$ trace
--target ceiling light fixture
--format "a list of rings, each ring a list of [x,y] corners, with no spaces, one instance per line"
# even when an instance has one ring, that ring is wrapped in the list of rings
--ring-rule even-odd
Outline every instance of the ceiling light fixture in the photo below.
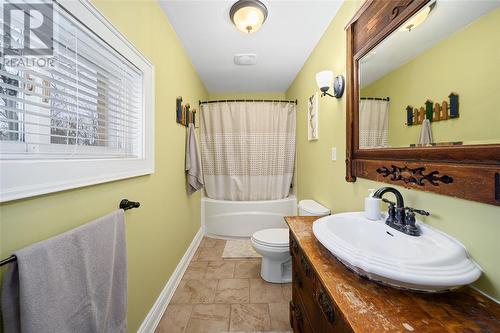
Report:
[[[426,20],[433,9],[435,8],[436,3],[434,0],[434,2],[424,8],[419,12],[402,25],[400,29],[398,30],[403,32],[405,31],[410,32],[414,29],[420,25]]]
[[[240,0],[233,4],[230,10],[230,18],[238,30],[242,32],[250,34],[260,29],[267,17],[268,11],[265,5],[261,2],[257,0]]]

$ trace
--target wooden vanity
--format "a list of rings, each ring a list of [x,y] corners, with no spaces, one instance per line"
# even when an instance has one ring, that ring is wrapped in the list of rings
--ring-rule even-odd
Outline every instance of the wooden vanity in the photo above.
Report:
[[[312,224],[318,217],[306,216],[285,217],[290,229],[290,252],[292,256],[292,300],[290,304],[290,321],[294,332],[315,333],[340,332],[500,332],[500,305],[487,298],[468,286],[452,293],[430,294],[400,290],[375,283],[359,276],[348,269],[317,241],[312,231]]]

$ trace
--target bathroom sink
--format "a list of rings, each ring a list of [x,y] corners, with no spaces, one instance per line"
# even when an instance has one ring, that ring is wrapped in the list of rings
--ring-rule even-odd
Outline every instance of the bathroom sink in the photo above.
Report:
[[[416,222],[422,233],[419,237],[407,235],[390,227],[385,224],[385,217],[377,221],[372,221],[365,218],[363,212],[335,214],[321,218],[313,223],[313,232],[318,241],[351,270],[370,279],[399,288],[430,292],[437,292],[451,290],[472,283],[480,277],[481,269],[470,257],[464,246],[453,238],[421,222]]]

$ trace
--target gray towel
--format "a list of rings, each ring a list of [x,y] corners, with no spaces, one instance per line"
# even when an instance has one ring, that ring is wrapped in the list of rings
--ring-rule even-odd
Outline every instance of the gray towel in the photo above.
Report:
[[[190,123],[187,130],[186,150],[185,169],[187,176],[188,188],[188,192],[190,195],[197,191],[202,189],[204,185],[203,178],[201,162],[196,137],[195,129],[194,125]]]
[[[41,242],[34,244],[15,252],[17,263],[11,264],[4,277],[1,296],[4,332],[13,333],[21,332],[26,333],[107,332],[126,332],[127,291],[127,265],[124,220],[124,210],[118,210],[108,215],[70,231]]]
[[[422,124],[421,132],[420,135],[420,139],[419,143],[422,145],[430,145],[428,144],[432,143],[432,139],[431,122],[427,119],[425,119]]]

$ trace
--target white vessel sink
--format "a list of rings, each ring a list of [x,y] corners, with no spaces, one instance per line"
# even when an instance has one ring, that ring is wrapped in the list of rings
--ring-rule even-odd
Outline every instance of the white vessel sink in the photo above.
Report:
[[[337,214],[321,218],[314,222],[313,227],[314,234],[318,241],[343,263],[357,273],[370,279],[396,287],[421,291],[434,292],[450,290],[473,282],[481,276],[481,269],[470,257],[464,246],[455,239],[420,222],[416,222],[422,232],[421,236],[417,237],[404,234],[386,225],[385,220],[373,221],[366,219],[363,212]]]

